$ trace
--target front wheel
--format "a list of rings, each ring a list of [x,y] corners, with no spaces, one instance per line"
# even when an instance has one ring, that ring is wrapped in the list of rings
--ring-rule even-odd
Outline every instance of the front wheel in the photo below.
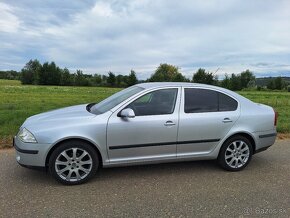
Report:
[[[246,138],[242,136],[236,136],[229,139],[225,142],[221,148],[218,158],[218,162],[223,169],[230,171],[238,171],[244,169],[249,163],[251,159],[253,151],[253,147],[250,141]]]
[[[49,170],[53,177],[58,181],[64,184],[69,185],[74,185],[83,183],[90,179],[94,175],[98,168],[99,163],[98,156],[96,152],[92,147],[92,146],[84,142],[76,140],[65,142],[60,145],[55,149],[51,155],[49,162]]]

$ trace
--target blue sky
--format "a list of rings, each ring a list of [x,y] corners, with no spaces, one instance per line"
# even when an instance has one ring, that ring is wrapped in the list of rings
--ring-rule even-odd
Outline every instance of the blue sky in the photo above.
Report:
[[[0,5],[0,70],[20,70],[29,59],[38,59],[42,62],[47,61],[55,61],[57,65],[68,68],[73,71],[80,68],[86,73],[99,73],[104,74],[110,71],[117,73],[128,74],[131,69],[135,70],[139,79],[144,79],[150,76],[160,63],[169,63],[180,67],[181,72],[189,77],[200,67],[210,71],[215,71],[219,68],[217,74],[222,75],[226,73],[238,73],[246,69],[250,69],[258,76],[290,76],[290,1],[272,0],[182,0],[177,1],[166,0],[48,0],[1,0]]]

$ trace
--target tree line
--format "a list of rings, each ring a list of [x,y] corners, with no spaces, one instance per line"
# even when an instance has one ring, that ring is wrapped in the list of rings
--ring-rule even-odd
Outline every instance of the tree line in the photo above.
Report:
[[[20,75],[20,79],[23,84],[48,85],[73,86],[100,86],[121,87],[125,87],[133,85],[138,82],[135,71],[131,70],[129,75],[116,75],[110,71],[107,75],[94,74],[94,75],[89,74],[85,74],[80,70],[76,70],[76,72],[72,73],[66,68],[62,69],[55,64],[55,62],[46,62],[42,65],[38,60],[30,60],[21,71]]]
[[[219,79],[215,73],[204,70],[206,69],[201,68],[194,72],[190,79],[186,77],[181,73],[179,67],[165,63],[160,64],[152,75],[146,81],[138,81],[135,70],[133,70],[127,75],[117,75],[109,71],[107,75],[95,74],[85,74],[80,70],[76,70],[75,72],[71,72],[66,68],[63,69],[59,67],[53,62],[46,62],[42,64],[37,60],[30,60],[22,69],[20,73],[13,71],[0,72],[0,79],[20,79],[23,84],[48,85],[73,86],[96,86],[119,87],[127,87],[142,82],[189,82],[200,83],[219,86],[232,90],[237,91],[244,89],[251,89],[264,90],[262,89],[279,90],[286,89],[289,84],[280,77],[273,78],[269,78],[266,86],[261,86],[256,84],[256,78],[251,70],[246,70],[238,74],[225,74],[223,79]]]
[[[267,84],[267,89],[274,90],[281,90],[287,87],[288,86],[288,90],[290,93],[290,84],[288,85],[288,83],[281,78],[283,77],[275,77],[277,78],[273,78],[269,79],[268,83]]]
[[[219,79],[215,73],[204,70],[206,69],[199,68],[193,75],[191,79],[186,78],[179,72],[179,68],[175,66],[167,64],[160,64],[160,65],[147,81],[150,82],[164,81],[183,82],[189,82],[200,83],[219,86],[232,90],[237,91],[245,89],[253,89],[262,90],[266,88],[272,90],[282,90],[287,88],[288,85],[288,91],[290,83],[283,80],[282,77],[268,78],[268,82],[267,82],[266,86],[261,86],[256,84],[256,78],[251,70],[246,70],[238,74],[225,74],[223,79]]]
[[[7,71],[0,71],[0,79],[16,80],[19,80],[20,79],[20,75],[19,72],[11,70]]]
[[[255,77],[252,72],[248,70],[244,71],[239,74],[231,74],[231,76],[226,74],[224,79],[220,80],[216,74],[212,72],[208,72],[204,69],[200,68],[193,75],[191,79],[185,77],[179,72],[179,68],[175,66],[167,64],[160,64],[160,65],[147,81],[152,82],[170,81],[179,82],[187,82],[200,83],[219,86],[236,91],[255,86]]]

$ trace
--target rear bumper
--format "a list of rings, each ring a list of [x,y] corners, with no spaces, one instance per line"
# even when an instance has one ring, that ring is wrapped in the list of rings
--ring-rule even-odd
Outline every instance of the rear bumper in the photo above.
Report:
[[[256,148],[255,153],[258,153],[268,149],[271,146],[275,143],[276,138],[277,134],[276,130],[269,130],[271,131],[255,132],[253,134],[255,138],[256,144]]]
[[[267,146],[269,147],[263,147],[257,150],[256,150],[254,154],[256,154],[266,150],[270,147],[272,146]]]
[[[46,157],[51,145],[49,144],[29,143],[25,143],[21,141],[16,137],[14,137],[13,140],[13,145],[16,151],[16,159],[18,163],[22,166],[29,167],[29,168],[36,167],[45,167],[45,165]]]
[[[267,138],[276,137],[277,135],[277,133],[272,133],[268,134],[265,134],[259,135],[260,140],[262,138]]]

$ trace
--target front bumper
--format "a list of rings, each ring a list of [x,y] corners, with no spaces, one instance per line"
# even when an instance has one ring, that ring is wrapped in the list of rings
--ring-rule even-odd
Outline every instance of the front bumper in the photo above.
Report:
[[[46,163],[46,159],[49,149],[50,151],[51,144],[28,143],[25,143],[20,140],[15,136],[13,139],[13,145],[16,151],[16,159],[19,164],[23,166],[45,167]]]

